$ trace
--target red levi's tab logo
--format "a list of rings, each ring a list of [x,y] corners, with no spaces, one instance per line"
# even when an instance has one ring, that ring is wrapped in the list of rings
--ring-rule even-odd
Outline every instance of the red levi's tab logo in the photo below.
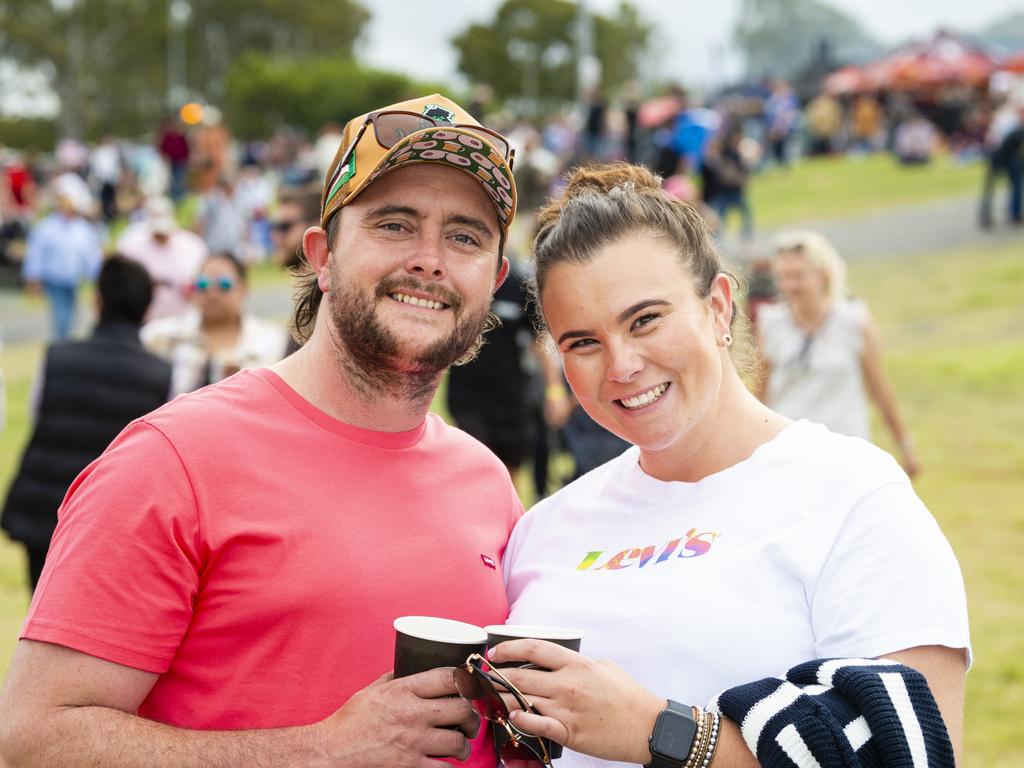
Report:
[[[490,557],[481,553],[480,557],[484,565],[493,570],[496,570],[496,565],[494,560]]]

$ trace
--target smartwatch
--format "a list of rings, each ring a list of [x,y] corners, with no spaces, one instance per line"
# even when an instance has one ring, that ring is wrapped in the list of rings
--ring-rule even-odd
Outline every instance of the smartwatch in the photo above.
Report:
[[[686,762],[694,742],[697,731],[697,724],[691,707],[683,705],[668,699],[666,709],[659,713],[649,743],[652,760],[644,768],[681,768]]]

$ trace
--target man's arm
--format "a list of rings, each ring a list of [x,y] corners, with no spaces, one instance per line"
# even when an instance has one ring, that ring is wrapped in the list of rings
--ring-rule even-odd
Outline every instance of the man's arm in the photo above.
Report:
[[[480,722],[468,703],[459,698],[439,698],[456,694],[452,669],[439,669],[397,680],[383,678],[353,696],[341,709],[319,723],[302,727],[241,731],[199,731],[183,729],[139,718],[135,713],[159,676],[113,663],[57,645],[23,640],[18,645],[0,701],[0,764],[13,768],[135,768],[143,763],[150,768],[258,768],[307,766],[311,768],[389,766],[401,768],[446,768],[446,764],[427,756],[468,758],[470,747],[467,737],[475,737]]]

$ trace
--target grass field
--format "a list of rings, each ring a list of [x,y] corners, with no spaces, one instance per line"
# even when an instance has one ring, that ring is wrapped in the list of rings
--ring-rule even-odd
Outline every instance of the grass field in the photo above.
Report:
[[[1024,252],[1024,246],[923,254],[893,260],[875,259],[851,265],[851,287],[870,304],[885,339],[887,364],[907,419],[914,432],[924,470],[916,486],[957,552],[965,576],[970,604],[975,663],[968,679],[966,743],[966,768],[1015,768],[1024,764],[1024,730],[1018,721],[1024,702],[1024,575],[1019,554],[1024,548],[1024,329]],[[868,159],[849,170],[840,164],[837,178],[825,179],[827,169],[809,164],[787,172],[820,186],[822,199],[810,210],[808,200],[787,199],[787,186],[768,176],[759,179],[754,195],[766,195],[776,183],[776,198],[760,212],[785,221],[876,208],[860,186],[871,174],[888,180],[888,170],[871,166],[884,160]],[[5,489],[26,436],[26,396],[42,350],[38,345],[7,347],[2,366],[7,380],[8,424],[0,439],[0,486]],[[0,537],[0,671],[6,669],[27,604],[22,551]],[[924,169],[923,173],[934,174],[930,183],[906,182],[899,191],[889,188],[890,203],[912,193],[924,200],[934,196],[929,185],[947,179],[944,195],[974,190],[976,168]],[[844,205],[833,209],[827,196],[839,196]]]
[[[977,193],[982,183],[983,163],[959,164],[944,155],[925,167],[902,168],[887,154],[860,157],[809,159],[786,169],[772,168],[752,178],[749,187],[749,196],[757,227],[766,228],[803,221],[852,216],[899,206]]]

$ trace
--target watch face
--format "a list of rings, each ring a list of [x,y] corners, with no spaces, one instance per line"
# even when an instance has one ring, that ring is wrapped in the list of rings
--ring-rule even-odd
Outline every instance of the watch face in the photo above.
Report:
[[[659,715],[650,744],[652,752],[681,764],[685,761],[688,756],[696,734],[697,723],[690,715],[671,710],[665,710]]]

